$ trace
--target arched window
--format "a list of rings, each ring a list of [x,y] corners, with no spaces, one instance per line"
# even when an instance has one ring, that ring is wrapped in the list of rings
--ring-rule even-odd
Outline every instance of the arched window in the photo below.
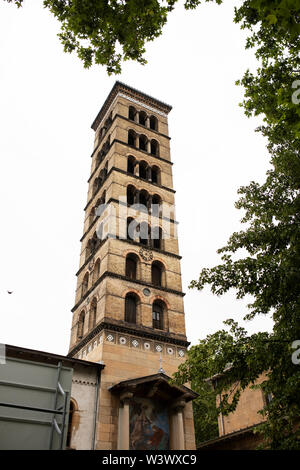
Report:
[[[110,137],[108,137],[108,138],[105,142],[102,147],[103,157],[106,156],[107,152],[108,153],[110,146]]]
[[[95,207],[93,207],[90,212],[89,217],[89,227],[92,224],[95,219],[96,215],[95,214]]]
[[[146,124],[146,120],[147,116],[145,112],[144,111],[140,111],[139,114],[139,124],[143,125],[144,127]]]
[[[100,246],[102,240],[104,240],[104,239],[107,234],[103,233],[103,222],[99,223],[98,223],[96,231],[94,234],[93,238],[96,237],[96,242],[94,246],[95,246],[94,251]]]
[[[112,122],[112,111],[107,119],[106,118],[105,125],[106,129],[107,129],[111,126]]]
[[[93,283],[94,283],[98,280],[100,273],[100,259],[97,259],[97,260],[94,267],[93,274]]]
[[[145,179],[147,179],[147,169],[148,165],[145,161],[141,161],[139,164],[139,177]]]
[[[138,232],[138,224],[135,219],[134,219],[131,217],[128,218],[127,219],[127,239],[131,240],[135,240],[137,238]]]
[[[148,245],[149,235],[149,227],[147,223],[145,222],[141,222],[140,227],[140,243],[144,245]]]
[[[151,147],[150,151],[152,155],[159,156],[159,146],[157,141],[153,139],[151,141]]]
[[[158,217],[160,213],[160,208],[161,200],[160,196],[155,194],[152,198],[152,215]]]
[[[136,280],[137,278],[137,274],[138,258],[135,254],[131,253],[132,254],[127,255],[126,260],[125,275],[132,280]]]
[[[97,300],[94,297],[91,303],[90,311],[89,316],[89,330],[93,328],[96,324],[97,305]]]
[[[72,434],[73,422],[74,414],[76,410],[76,407],[74,402],[71,397],[70,402],[69,412],[68,423],[68,427],[66,443],[66,448],[70,448],[71,446]]]
[[[98,190],[101,185],[99,178],[96,178],[94,181],[93,185],[92,194],[94,196]]]
[[[130,120],[135,121],[136,109],[132,106],[129,107],[129,112],[128,116]]]
[[[89,240],[86,246],[86,249],[85,260],[87,260],[91,254],[91,240]]]
[[[157,249],[162,249],[162,230],[160,227],[156,226],[151,228],[151,238],[152,246]]]
[[[102,151],[99,151],[97,155],[96,162],[96,169],[99,166],[103,159],[103,155]]]
[[[130,185],[127,188],[127,204],[129,205],[133,205],[134,203],[136,190],[134,186]]]
[[[164,269],[163,265],[159,261],[155,261],[152,263],[151,270],[151,274],[152,284],[153,284],[157,286],[162,286],[162,277]]]
[[[95,252],[98,247],[100,243],[100,241],[98,237],[96,232],[95,231],[91,240],[90,239],[90,244],[91,254]]]
[[[134,170],[136,162],[136,160],[133,156],[129,156],[128,158],[127,165],[127,172],[131,174],[134,174]]]
[[[139,149],[146,151],[147,149],[147,137],[144,135],[140,135],[139,138]]]
[[[141,190],[139,196],[139,203],[140,205],[139,210],[146,212],[148,212],[148,205],[147,207],[149,195],[146,190]]]
[[[130,293],[126,295],[125,302],[125,321],[131,323],[136,323],[137,311],[138,298],[137,297],[134,293]]]
[[[136,134],[133,130],[129,130],[128,133],[128,144],[131,146],[136,147]]]
[[[151,168],[152,172],[151,170],[152,178],[152,182],[158,184],[160,184],[160,171],[158,167],[156,166],[154,166]]]
[[[151,116],[150,119],[150,129],[155,130],[157,131],[158,129],[158,121],[156,117],[155,116]]]
[[[106,162],[104,169],[104,178],[106,178],[108,173],[108,162]]]
[[[82,296],[84,296],[88,289],[89,275],[90,274],[86,273],[83,279],[82,284]]]
[[[158,300],[157,300],[153,303],[152,312],[153,324],[153,328],[159,329],[161,330],[163,329],[164,319],[164,304],[162,301]]]
[[[81,339],[83,336],[84,329],[85,313],[86,312],[82,311],[79,316],[78,323],[77,335],[77,339]]]

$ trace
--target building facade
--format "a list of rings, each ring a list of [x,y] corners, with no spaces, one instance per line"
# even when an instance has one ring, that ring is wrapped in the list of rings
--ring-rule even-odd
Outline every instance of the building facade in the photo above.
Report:
[[[218,416],[218,423],[219,437],[199,444],[198,448],[201,450],[253,450],[263,443],[263,438],[261,434],[255,432],[258,425],[263,422],[265,418],[261,414],[260,412],[272,398],[272,395],[265,395],[264,391],[260,388],[253,388],[250,385],[241,391],[240,398],[235,410],[226,416],[221,413]],[[216,387],[220,374],[218,374],[210,379],[213,389]],[[262,374],[255,382],[256,387],[266,380],[266,375]],[[223,394],[219,394],[216,398],[216,405],[219,406]]]
[[[185,359],[188,343],[185,330],[185,320],[175,213],[168,116],[172,107],[122,83],[116,82],[92,125],[95,135],[83,232],[81,243],[80,265],[77,274],[77,285],[68,356],[104,364],[99,393],[99,410],[96,449],[195,449],[192,405],[191,400],[197,396],[187,387],[174,387],[169,384],[168,379]]]

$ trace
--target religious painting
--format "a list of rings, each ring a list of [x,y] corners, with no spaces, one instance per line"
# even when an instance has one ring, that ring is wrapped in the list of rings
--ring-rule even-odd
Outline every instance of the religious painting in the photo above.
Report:
[[[169,450],[169,421],[167,408],[161,403],[157,401],[143,398],[135,397],[130,404],[130,450]]]

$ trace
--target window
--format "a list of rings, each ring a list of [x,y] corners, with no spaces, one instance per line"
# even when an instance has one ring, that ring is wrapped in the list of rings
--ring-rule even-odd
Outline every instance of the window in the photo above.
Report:
[[[160,177],[160,172],[158,167],[157,166],[153,166],[151,170],[152,176],[152,182],[158,184],[160,184],[159,175]]]
[[[153,304],[152,312],[153,324],[153,328],[160,329],[162,330],[163,328],[163,318],[164,306],[163,302],[159,301],[155,301]]]
[[[130,293],[126,295],[125,302],[125,321],[131,323],[136,323],[137,309],[137,297],[134,293]]]
[[[94,298],[91,303],[89,318],[89,329],[93,329],[96,324],[96,320],[97,306],[97,302],[96,298]]]
[[[148,191],[142,190],[139,195],[139,203],[140,205],[139,210],[144,212],[148,212],[148,200],[149,196],[147,192]]]
[[[143,125],[144,127],[146,124],[146,120],[147,116],[145,112],[143,111],[142,110],[139,114],[139,124]]]
[[[92,224],[95,219],[96,214],[95,213],[95,208],[94,206],[91,210],[91,211],[89,215],[89,227]]]
[[[129,107],[129,112],[128,116],[130,120],[135,121],[136,109],[132,106]]]
[[[133,156],[129,156],[128,158],[127,165],[127,172],[131,174],[134,174],[134,170],[136,161],[134,157]]]
[[[69,416],[68,421],[68,430],[67,434],[66,447],[69,448],[71,447],[72,429],[73,427],[73,422],[74,414],[76,410],[76,408],[75,404],[71,398],[70,400]]]
[[[92,239],[90,241],[90,246],[91,254],[95,252],[98,247],[100,243],[100,241],[97,235],[98,231],[98,227],[97,229],[97,232],[94,232]]]
[[[152,263],[151,270],[151,274],[152,284],[156,285],[157,286],[162,286],[162,279],[163,267],[162,263],[158,262],[159,261],[155,261]]]
[[[144,135],[140,135],[139,138],[139,148],[142,150],[146,151],[147,143],[147,137]]]
[[[86,273],[83,279],[82,286],[82,296],[84,296],[88,289],[89,274],[87,273]]]
[[[161,200],[160,196],[156,195],[155,194],[152,198],[152,215],[153,215],[158,217],[160,213],[160,208]]]
[[[152,227],[151,232],[151,236],[152,246],[157,249],[162,249],[162,231],[160,227],[156,226],[157,227]]]
[[[158,143],[155,139],[151,140],[151,147],[150,151],[152,155],[158,156],[159,154],[158,148],[159,149]]]
[[[98,280],[100,273],[100,259],[97,259],[97,260],[94,267],[93,276],[93,283],[94,283]]]
[[[136,190],[133,185],[129,185],[127,188],[127,204],[129,205],[133,205],[135,200],[135,196]]]
[[[103,159],[103,155],[102,151],[99,151],[97,155],[96,162],[96,169],[99,166]]]
[[[133,280],[137,279],[137,265],[138,261],[136,255],[134,254],[129,254],[126,258],[126,264],[125,273],[126,277],[127,277]]]
[[[145,161],[141,161],[139,164],[139,174],[140,178],[147,179],[147,166],[148,166],[146,162]]]
[[[150,129],[155,130],[157,131],[158,129],[158,122],[156,117],[155,116],[151,116],[150,119]]]
[[[129,130],[128,135],[128,144],[131,146],[135,147],[136,145],[136,134],[133,130]]]
[[[77,339],[81,339],[83,337],[84,325],[85,317],[85,313],[86,312],[82,311],[79,316],[78,323],[77,335]]]
[[[99,178],[96,178],[93,184],[92,195],[95,195],[101,185],[100,180],[99,182]]]
[[[140,225],[140,243],[144,245],[148,245],[149,233],[149,228],[147,223],[146,222],[142,222]]]
[[[134,240],[136,237],[137,239],[137,228],[138,224],[137,223],[133,218],[129,217],[127,220],[127,239],[132,240]]]

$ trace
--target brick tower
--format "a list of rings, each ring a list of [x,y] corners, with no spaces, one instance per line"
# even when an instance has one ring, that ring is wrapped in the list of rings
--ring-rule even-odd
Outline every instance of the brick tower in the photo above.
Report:
[[[96,442],[98,449],[193,449],[195,445],[191,400],[197,395],[187,387],[170,386],[168,379],[184,360],[188,344],[185,333],[185,321],[176,225],[170,153],[170,138],[168,134],[168,114],[172,107],[120,82],[116,82],[92,125],[95,135],[87,202],[85,209],[84,231],[81,241],[80,267],[77,273],[77,286],[70,341],[69,356],[105,363],[100,386]],[[145,436],[139,435],[137,422],[142,422]]]

